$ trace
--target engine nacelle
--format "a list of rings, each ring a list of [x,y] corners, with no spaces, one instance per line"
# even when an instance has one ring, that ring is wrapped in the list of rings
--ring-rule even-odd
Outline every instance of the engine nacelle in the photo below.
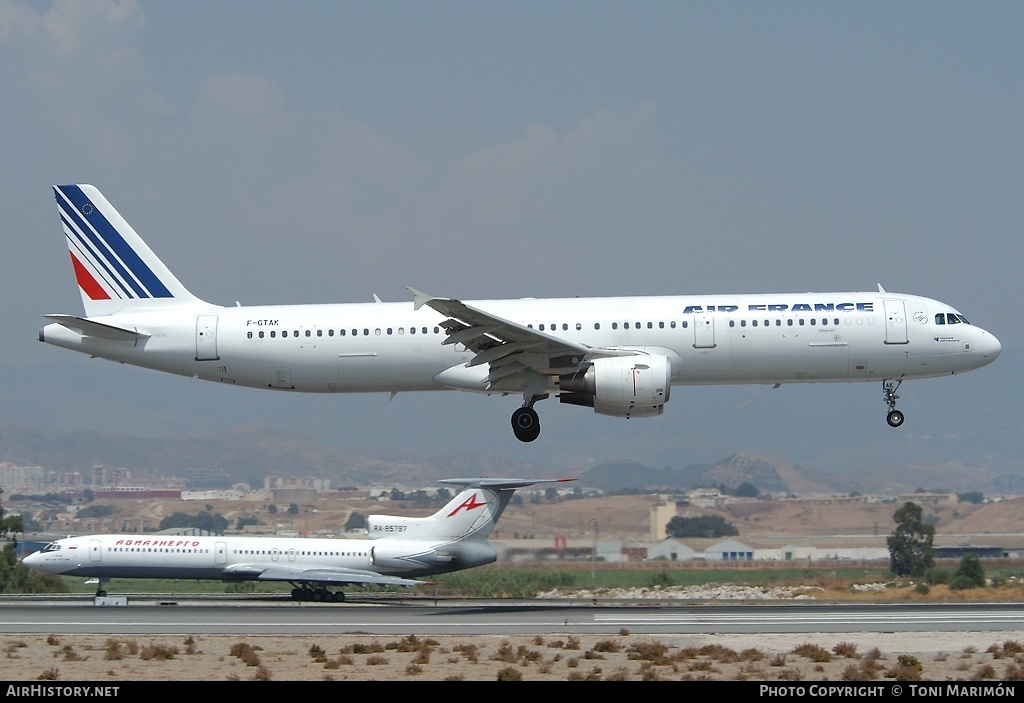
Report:
[[[492,563],[497,559],[496,550],[486,541],[465,541],[434,545],[424,542],[414,542],[382,540],[375,543],[370,549],[370,560],[374,566],[388,573],[402,573],[413,575],[436,573],[464,569]]]
[[[660,355],[634,355],[636,356],[601,358],[597,359],[586,369],[559,377],[560,402],[591,407],[596,413],[624,418],[657,416],[663,413],[665,403],[669,401],[672,371],[670,358]]]

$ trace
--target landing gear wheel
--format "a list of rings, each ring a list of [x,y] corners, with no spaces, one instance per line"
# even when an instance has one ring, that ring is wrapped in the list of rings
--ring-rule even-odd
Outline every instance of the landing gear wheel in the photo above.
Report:
[[[96,597],[103,598],[107,596],[107,591],[101,589],[96,591]]]
[[[303,597],[303,592],[301,588],[292,588],[291,595],[292,599],[297,601],[301,601]]]
[[[523,442],[532,442],[540,435],[540,425],[539,416],[532,407],[525,406],[519,408],[512,414],[511,421],[515,437]]]
[[[896,401],[899,397],[896,392],[901,384],[903,379],[887,379],[883,381],[884,399],[889,409],[887,416],[887,421],[888,425],[894,428],[901,426],[905,419],[904,414],[896,409]]]

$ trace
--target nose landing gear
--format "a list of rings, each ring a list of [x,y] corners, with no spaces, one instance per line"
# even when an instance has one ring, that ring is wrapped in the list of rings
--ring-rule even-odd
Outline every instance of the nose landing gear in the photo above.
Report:
[[[892,427],[896,428],[902,425],[905,418],[903,413],[895,409],[896,401],[899,397],[895,392],[902,383],[902,379],[896,380],[887,379],[883,381],[884,399],[889,409],[886,419],[887,423]]]

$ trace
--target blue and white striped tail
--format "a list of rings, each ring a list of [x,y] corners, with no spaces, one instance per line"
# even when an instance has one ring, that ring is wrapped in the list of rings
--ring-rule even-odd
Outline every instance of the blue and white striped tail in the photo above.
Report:
[[[73,266],[87,317],[109,315],[121,312],[152,310],[203,304],[184,287],[97,189],[92,184],[54,186],[55,196]]]

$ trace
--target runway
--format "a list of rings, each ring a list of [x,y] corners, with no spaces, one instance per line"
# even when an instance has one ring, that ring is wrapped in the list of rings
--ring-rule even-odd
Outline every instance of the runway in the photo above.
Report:
[[[754,604],[662,603],[654,604],[622,601],[603,603],[529,600],[440,599],[361,599],[339,604],[317,604],[281,598],[244,599],[222,596],[165,599],[149,596],[129,597],[126,605],[96,606],[91,597],[7,596],[0,598],[0,634],[114,634],[127,635],[162,634],[229,635],[233,634],[306,635],[376,634],[383,635],[525,635],[559,633],[586,635],[618,633],[625,630],[636,634],[748,634],[799,633],[1024,631],[1024,609],[1017,604],[884,604],[758,603]]]

